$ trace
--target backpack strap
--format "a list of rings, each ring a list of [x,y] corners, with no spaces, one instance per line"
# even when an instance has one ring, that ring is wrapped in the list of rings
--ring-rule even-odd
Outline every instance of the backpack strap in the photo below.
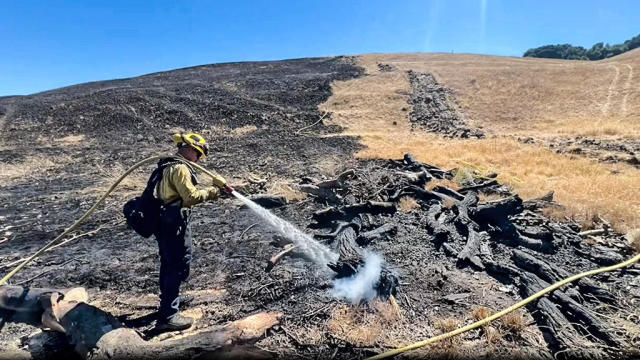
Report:
[[[154,191],[159,192],[158,188],[163,177],[164,170],[169,167],[181,163],[187,166],[191,175],[191,180],[194,185],[197,185],[198,183],[197,177],[195,175],[195,170],[187,162],[183,160],[179,157],[175,156],[162,159],[158,162],[158,166],[152,173],[148,181],[147,186],[143,192],[143,196],[154,196]],[[165,205],[172,205],[179,201],[182,201],[181,197]]]
[[[197,178],[195,169],[186,161],[181,157],[177,156],[172,156],[174,157],[170,157],[160,160],[158,163],[158,167],[163,167],[175,165],[175,164],[180,163],[186,165],[190,173],[193,185],[198,185],[199,183],[198,178]]]
[[[156,187],[161,181],[163,176],[163,172],[166,167],[170,165],[170,161],[162,164],[159,163],[157,168],[153,171],[148,180],[146,188],[143,192],[143,196],[149,196],[153,197],[153,194]]]

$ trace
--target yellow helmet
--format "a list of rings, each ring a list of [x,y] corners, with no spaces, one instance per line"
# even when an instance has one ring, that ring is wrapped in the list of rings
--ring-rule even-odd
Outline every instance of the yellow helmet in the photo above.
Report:
[[[173,141],[179,146],[187,145],[199,152],[202,157],[205,158],[207,157],[209,148],[205,140],[201,135],[194,133],[190,133],[186,134],[173,134]]]

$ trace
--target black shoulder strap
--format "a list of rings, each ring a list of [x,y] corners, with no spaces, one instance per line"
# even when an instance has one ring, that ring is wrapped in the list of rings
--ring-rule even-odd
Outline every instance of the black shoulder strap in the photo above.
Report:
[[[193,185],[198,185],[199,183],[198,178],[197,178],[195,169],[188,162],[182,158],[178,156],[173,156],[175,157],[171,157],[163,159],[159,162],[158,161],[158,166],[170,166],[179,163],[184,164],[190,172],[191,178]]]
[[[166,158],[158,161],[158,167],[153,171],[148,180],[147,185],[143,193],[143,196],[153,196],[154,189],[159,183],[162,179],[164,170],[169,166],[179,162],[179,160],[172,158]]]

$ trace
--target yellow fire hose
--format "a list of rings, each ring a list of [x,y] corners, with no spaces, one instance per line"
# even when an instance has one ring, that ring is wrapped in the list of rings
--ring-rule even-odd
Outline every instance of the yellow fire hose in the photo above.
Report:
[[[65,231],[36,252],[15,268],[0,280],[0,286],[3,285],[17,273],[32,261],[57,243],[68,234],[75,229],[92,214],[94,213],[98,206],[102,204],[106,198],[116,187],[122,180],[137,168],[150,163],[154,162],[173,155],[157,155],[145,159],[135,164],[126,171],[116,180],[102,197],[80,218],[70,227],[65,230]],[[212,179],[215,175],[203,167],[187,160],[183,160],[195,168],[212,177]]]
[[[390,357],[431,344],[435,342],[455,336],[482,326],[528,304],[537,299],[569,283],[581,278],[597,274],[617,270],[632,265],[640,260],[640,253],[634,257],[618,264],[588,271],[575,275],[560,281],[501,311],[484,319],[463,327],[444,334],[439,335],[404,347],[392,350],[368,358],[364,360],[382,359]]]

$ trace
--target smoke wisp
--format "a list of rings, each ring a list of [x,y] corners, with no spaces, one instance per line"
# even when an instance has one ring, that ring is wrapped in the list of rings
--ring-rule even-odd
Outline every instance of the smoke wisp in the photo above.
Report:
[[[383,261],[381,256],[370,252],[365,255],[365,262],[358,272],[352,276],[347,278],[342,278],[334,280],[334,288],[332,292],[333,296],[346,299],[353,304],[358,304],[363,301],[371,301],[377,294],[375,287],[379,280]]]

